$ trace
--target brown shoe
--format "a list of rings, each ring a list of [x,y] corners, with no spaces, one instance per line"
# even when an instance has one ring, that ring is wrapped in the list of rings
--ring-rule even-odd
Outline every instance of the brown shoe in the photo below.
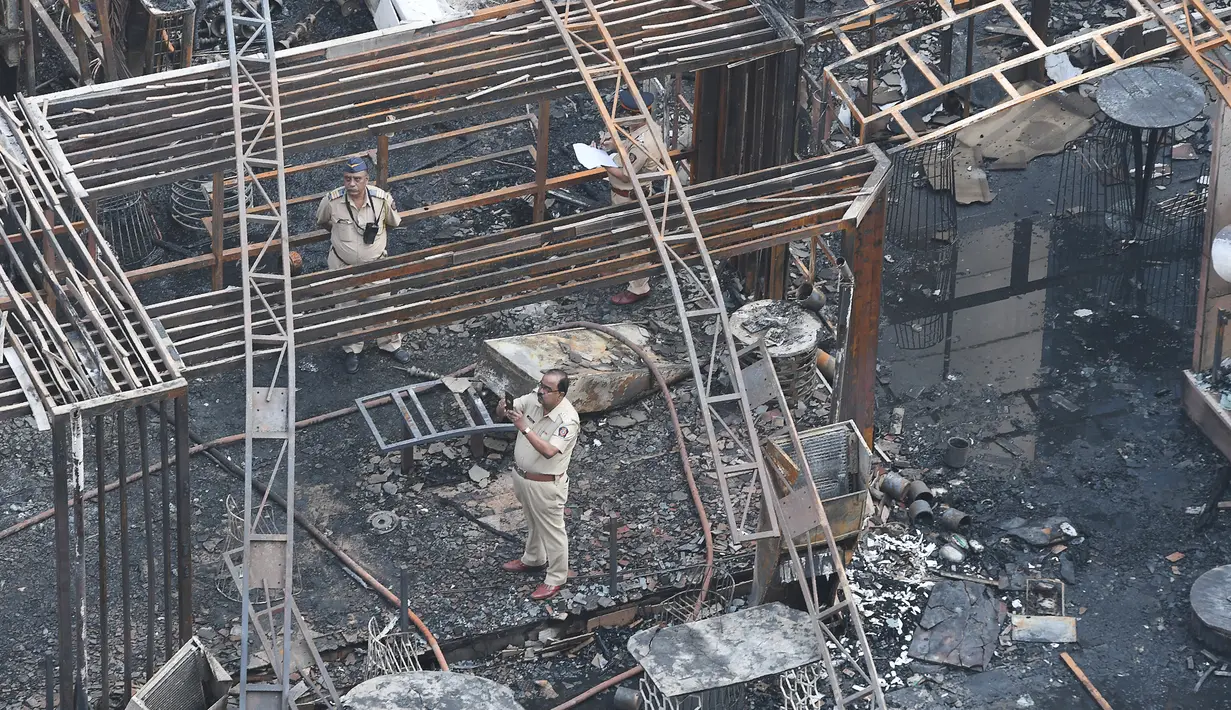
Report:
[[[611,297],[610,302],[615,305],[630,305],[646,298],[650,295],[650,290],[642,294],[636,294],[626,290]]]
[[[542,571],[547,565],[530,566],[524,563],[519,559],[514,559],[501,565],[504,571],[524,573]]]
[[[538,601],[544,601],[552,598],[557,595],[563,586],[557,586],[544,584],[540,584],[531,594],[531,599]]]

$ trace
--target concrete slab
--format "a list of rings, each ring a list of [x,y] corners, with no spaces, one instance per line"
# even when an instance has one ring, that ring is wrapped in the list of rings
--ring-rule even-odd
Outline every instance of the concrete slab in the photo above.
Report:
[[[655,388],[652,378],[635,353],[621,343],[604,334],[585,328],[488,340],[482,345],[476,376],[489,389],[498,393],[509,392],[517,396],[531,392],[540,380],[544,371],[555,368],[568,372],[571,382],[568,397],[579,413],[595,413],[623,406]],[[651,351],[654,362],[670,384],[690,374],[688,364],[669,362]],[[634,324],[625,323],[610,326],[649,352],[650,333]]]

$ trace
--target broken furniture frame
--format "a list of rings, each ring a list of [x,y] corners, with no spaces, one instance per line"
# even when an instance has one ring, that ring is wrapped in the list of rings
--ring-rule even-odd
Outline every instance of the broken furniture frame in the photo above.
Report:
[[[839,106],[851,112],[851,138],[860,144],[874,139],[876,131],[892,122],[905,134],[907,147],[962,130],[986,117],[1055,92],[1104,76],[1120,69],[1159,58],[1182,47],[1174,35],[1163,45],[1123,56],[1112,47],[1114,35],[1139,30],[1156,20],[1156,14],[1136,0],[1123,0],[1129,15],[1123,20],[1049,43],[1044,40],[1009,0],[994,0],[958,12],[948,0],[936,0],[943,16],[941,20],[896,34],[890,39],[860,47],[845,26],[865,20],[872,26],[873,19],[919,0],[900,0],[878,3],[804,34],[806,43],[835,37],[847,55],[825,67],[821,82],[810,82],[819,94],[824,114],[819,134],[827,138],[833,126],[843,127],[838,118]],[[943,81],[919,55],[912,42],[929,35],[952,35],[959,24],[971,25],[970,19],[996,12],[1002,13],[1025,36],[1031,47],[1029,51],[992,67],[966,73],[952,72],[949,81]],[[886,54],[901,51],[933,87],[880,110],[854,99],[846,83],[851,77],[868,75],[868,67],[889,64]],[[1095,54],[1102,53],[1111,61],[1068,79],[1022,92],[1005,77],[1007,71],[1032,65],[1051,55],[1086,46]],[[993,80],[1005,95],[1002,101],[979,112],[970,107],[967,116],[935,130],[915,127],[903,114],[912,108],[952,95],[969,102],[969,92],[975,82]],[[1202,50],[1219,46],[1226,42],[1226,30],[1218,26],[1190,36],[1187,43]],[[1190,0],[1161,7],[1158,17],[1168,17],[1184,10]],[[1231,17],[1231,7],[1208,12],[1213,18]],[[869,77],[868,97],[874,90],[874,78]]]
[[[379,450],[385,453],[401,451],[401,472],[406,475],[411,471],[413,458],[410,450],[415,446],[464,437],[468,437],[472,453],[478,461],[482,459],[484,450],[483,437],[489,434],[515,431],[513,423],[495,423],[481,400],[470,385],[464,391],[464,395],[452,389],[443,378],[404,386],[358,398],[354,401],[376,441]],[[438,386],[446,387],[469,426],[456,429],[437,430],[418,396]],[[391,442],[386,440],[373,418],[371,410],[384,404],[393,404],[397,409],[408,437]]]

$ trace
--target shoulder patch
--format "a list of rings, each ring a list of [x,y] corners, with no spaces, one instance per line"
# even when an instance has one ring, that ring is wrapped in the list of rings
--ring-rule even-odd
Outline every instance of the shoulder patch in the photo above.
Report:
[[[345,187],[338,187],[328,193],[327,197],[331,200],[341,198],[345,193]]]
[[[557,436],[561,438],[567,438],[569,435],[569,426],[561,426],[556,433]]]

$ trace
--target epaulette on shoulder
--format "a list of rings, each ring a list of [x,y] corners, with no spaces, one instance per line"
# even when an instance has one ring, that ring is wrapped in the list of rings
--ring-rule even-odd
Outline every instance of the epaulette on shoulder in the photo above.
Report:
[[[337,199],[341,197],[345,194],[345,187],[338,187],[331,191],[328,195],[328,199],[332,200]]]
[[[385,190],[371,185],[370,189],[372,196],[377,199],[386,199],[389,197],[389,193]]]

